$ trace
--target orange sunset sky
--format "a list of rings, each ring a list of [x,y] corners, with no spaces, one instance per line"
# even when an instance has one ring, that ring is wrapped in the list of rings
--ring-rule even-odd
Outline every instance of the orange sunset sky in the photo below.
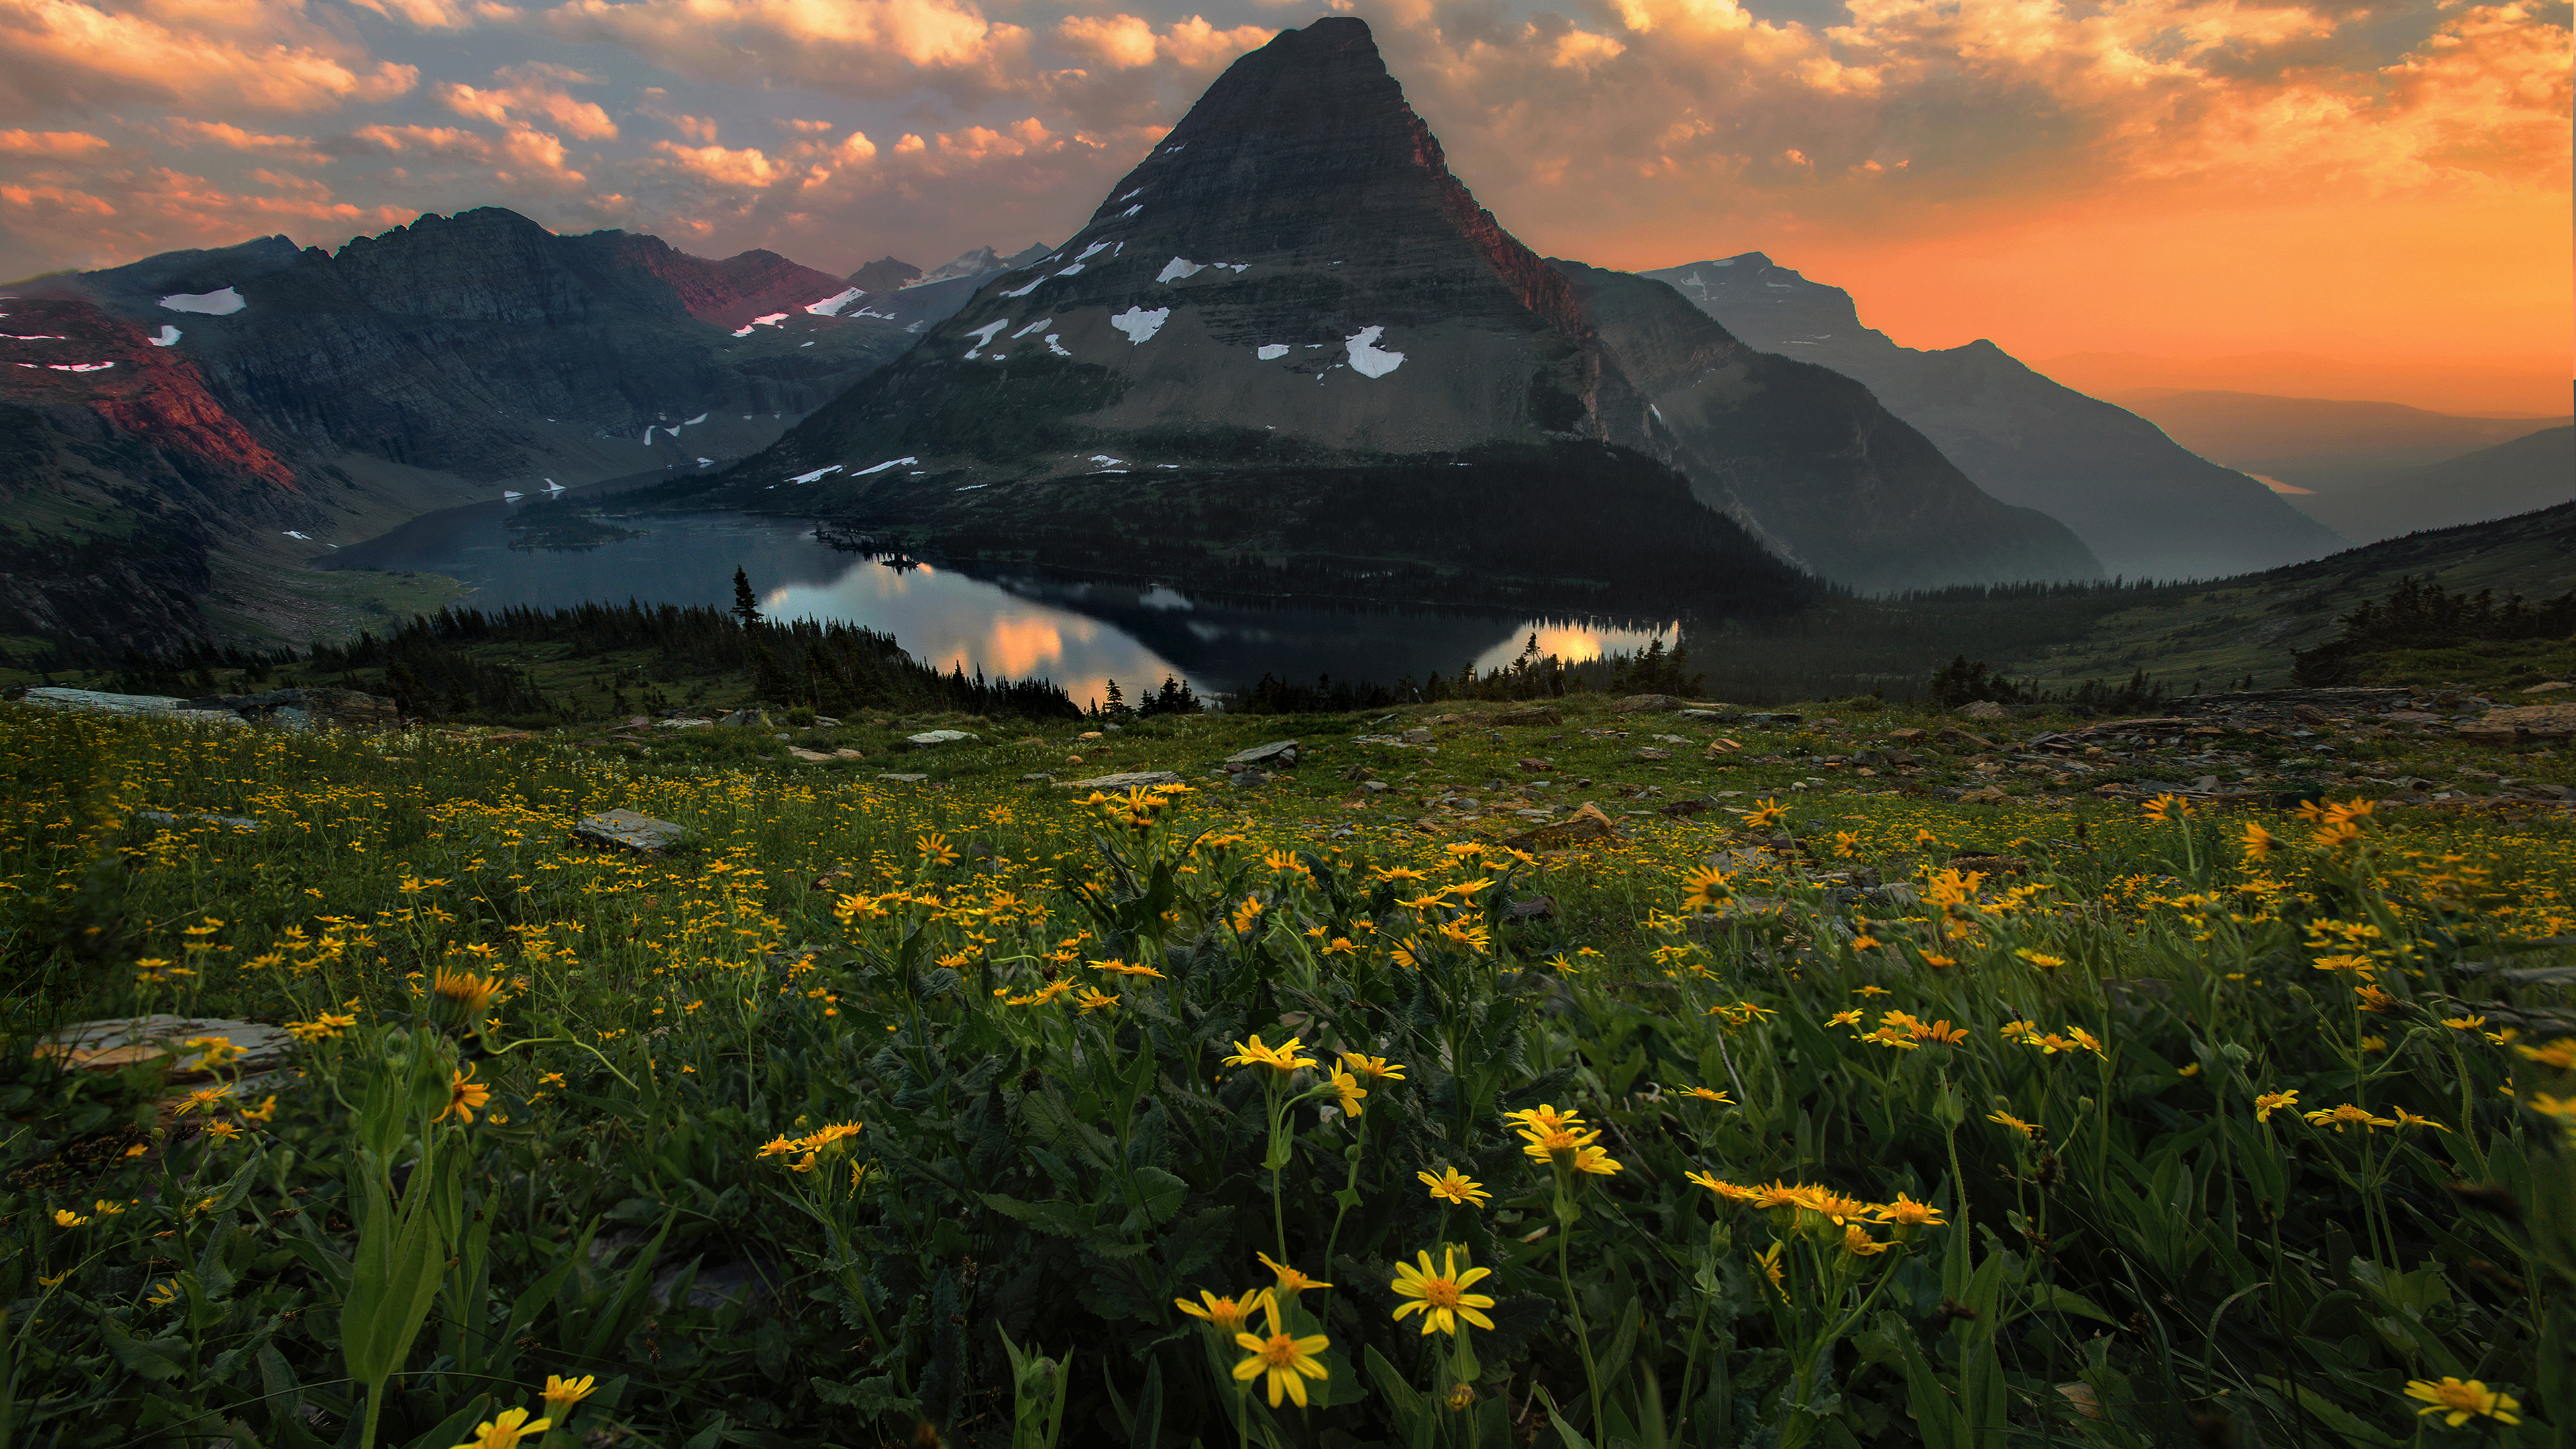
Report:
[[[2283,352],[2386,374],[2370,394],[2466,411],[2566,411],[2571,375],[2570,5],[2431,0],[1575,0],[1546,9],[1504,0],[1335,0],[1372,23],[1391,67],[1481,201],[1539,251],[1635,269],[1756,251],[1856,295],[1865,321],[1916,347],[1990,338],[2028,361],[2092,352],[2191,360]],[[926,267],[977,244],[1009,250],[1066,236],[1228,61],[1322,9],[1244,0],[1227,9],[1011,0],[0,0],[0,277],[279,234],[324,247],[431,212],[504,204],[562,231],[625,226],[712,256],[761,245],[837,273],[889,252]]]

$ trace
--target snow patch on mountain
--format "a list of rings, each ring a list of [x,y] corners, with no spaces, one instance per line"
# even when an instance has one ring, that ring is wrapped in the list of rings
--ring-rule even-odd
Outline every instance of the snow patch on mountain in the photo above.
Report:
[[[1127,311],[1110,319],[1112,326],[1129,336],[1132,344],[1141,345],[1152,338],[1169,318],[1171,309],[1167,307],[1149,310],[1131,306]]]
[[[174,294],[161,297],[158,304],[162,308],[175,311],[220,316],[241,312],[248,304],[232,285],[214,291],[196,294]]]
[[[1405,361],[1405,353],[1379,349],[1375,344],[1384,334],[1384,326],[1370,326],[1345,339],[1349,365],[1364,376],[1378,378],[1393,372]]]

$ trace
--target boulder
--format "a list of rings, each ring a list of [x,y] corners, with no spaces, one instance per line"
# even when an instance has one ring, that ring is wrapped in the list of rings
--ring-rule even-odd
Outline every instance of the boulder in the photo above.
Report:
[[[922,773],[880,772],[879,779],[906,784],[926,782],[930,777]]]
[[[1512,838],[1505,843],[1516,848],[1538,851],[1565,849],[1577,844],[1618,838],[1617,827],[1595,802],[1586,801],[1565,821],[1541,827]]]
[[[1689,706],[1690,702],[1673,696],[1658,694],[1642,694],[1623,697],[1612,705],[1613,712],[1622,714],[1681,710]]]
[[[916,748],[930,748],[962,741],[980,741],[980,737],[970,732],[950,729],[941,729],[917,733],[907,736],[908,743]]]
[[[1286,740],[1266,743],[1238,751],[1226,757],[1224,762],[1228,767],[1268,765],[1282,767],[1293,766],[1297,761],[1298,740]]]
[[[1961,717],[1979,720],[1998,720],[2008,718],[2009,713],[2004,706],[1994,701],[1980,700],[1961,707],[1957,712]]]
[[[1176,772],[1158,770],[1119,773],[1077,780],[1056,782],[1060,788],[1105,791],[1121,791],[1136,787],[1175,786],[1185,783]]]
[[[580,818],[573,830],[574,838],[585,843],[660,853],[682,843],[691,833],[687,827],[653,818],[624,808],[617,808]]]

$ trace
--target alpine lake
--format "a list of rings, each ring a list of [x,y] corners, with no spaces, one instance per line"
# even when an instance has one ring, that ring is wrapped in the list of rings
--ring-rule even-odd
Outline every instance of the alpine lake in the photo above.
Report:
[[[423,515],[385,534],[338,549],[323,567],[446,574],[466,587],[458,606],[490,611],[516,606],[546,609],[590,602],[733,606],[735,569],[749,577],[767,618],[845,623],[890,634],[923,662],[999,677],[1041,677],[1060,685],[1078,705],[1100,700],[1113,679],[1132,703],[1175,676],[1206,697],[1248,687],[1265,674],[1306,683],[1319,677],[1391,684],[1475,665],[1479,673],[1508,664],[1535,634],[1540,652],[1573,661],[1640,649],[1675,626],[1472,610],[1394,609],[1191,596],[1167,587],[1075,581],[1004,572],[974,575],[905,558],[862,554],[824,542],[811,521],[746,513],[686,512],[593,515],[548,503],[592,503],[631,483],[617,480],[584,488],[464,505]],[[547,524],[532,527],[531,506],[546,507]]]

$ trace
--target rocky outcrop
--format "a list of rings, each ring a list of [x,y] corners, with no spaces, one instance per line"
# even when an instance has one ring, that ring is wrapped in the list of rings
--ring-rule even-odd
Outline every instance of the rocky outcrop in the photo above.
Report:
[[[39,407],[83,406],[122,432],[216,470],[240,473],[291,491],[296,487],[292,469],[211,394],[195,362],[168,346],[156,344],[141,327],[77,298],[0,297],[0,315],[7,323],[0,349],[0,398]]]
[[[1926,437],[1981,490],[2004,503],[2045,513],[2071,529],[2112,573],[2133,577],[2208,577],[2262,569],[2324,555],[2345,546],[2343,538],[2288,504],[2258,480],[2190,453],[2145,418],[2055,383],[1985,340],[1942,351],[1908,349],[1862,324],[1850,295],[1752,253],[1641,274],[1670,284],[1727,331],[1758,349],[1827,368],[1865,384],[1881,404]]]

